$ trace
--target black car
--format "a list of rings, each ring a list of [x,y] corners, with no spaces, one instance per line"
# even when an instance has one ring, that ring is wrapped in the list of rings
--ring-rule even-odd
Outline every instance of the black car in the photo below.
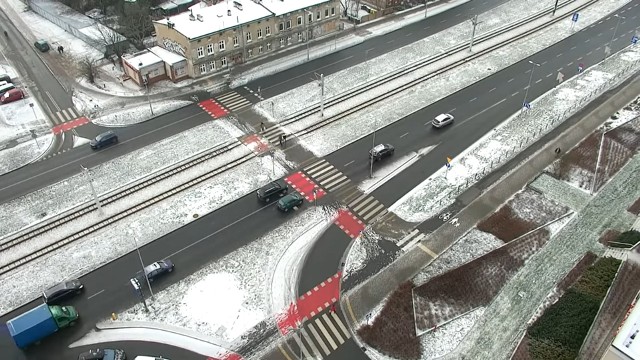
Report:
[[[271,182],[263,187],[257,191],[257,196],[259,200],[264,202],[268,202],[272,199],[283,196],[288,193],[289,188],[287,184],[282,180],[277,180]]]
[[[80,294],[84,287],[82,283],[78,279],[73,279],[55,285],[43,291],[43,297],[44,301],[48,304],[54,304],[61,300],[65,299],[74,295]]]
[[[299,207],[303,204],[304,200],[302,196],[298,193],[294,192],[280,199],[277,204],[278,209],[285,212],[288,212],[293,209]]]
[[[118,142],[118,136],[112,131],[107,131],[107,132],[100,134],[94,139],[90,141],[90,147],[93,149],[97,149],[101,148],[110,144],[114,144]]]
[[[78,356],[78,360],[125,360],[126,358],[125,352],[123,350],[115,349],[94,349],[96,350],[91,350],[82,353]]]
[[[35,47],[42,52],[46,52],[50,50],[50,47],[47,41],[40,39],[41,40],[37,40],[34,44],[34,48]]]
[[[174,265],[171,260],[167,259],[155,262],[145,267],[144,271],[149,281],[152,281],[157,278],[167,273],[171,273],[174,269]]]
[[[370,150],[369,155],[374,161],[377,161],[387,157],[393,155],[393,154],[395,150],[393,146],[389,144],[379,144],[374,147],[374,148]]]

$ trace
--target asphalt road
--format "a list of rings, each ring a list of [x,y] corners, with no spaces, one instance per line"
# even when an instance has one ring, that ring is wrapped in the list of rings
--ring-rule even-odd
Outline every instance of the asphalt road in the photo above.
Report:
[[[505,114],[509,114],[519,107],[521,97],[514,93],[521,90],[526,84],[528,68],[519,63],[474,86],[484,86],[475,89],[467,88],[427,108],[415,115],[379,131],[376,136],[382,141],[387,141],[396,145],[396,158],[433,143],[442,144],[420,161],[374,192],[374,196],[387,205],[394,201],[443,164],[444,157],[457,154],[503,119]],[[176,264],[176,271],[166,278],[154,284],[154,288],[161,289],[249,242],[282,223],[286,216],[279,214],[273,206],[261,207],[252,193],[225,207],[165,236],[142,248],[142,256],[148,262],[170,256]],[[91,328],[97,320],[107,317],[111,312],[132,305],[136,300],[127,281],[138,269],[139,263],[136,254],[129,254],[83,277],[87,287],[85,294],[71,303],[77,306],[83,317],[80,326],[57,334],[27,355],[31,358],[38,358],[45,354],[60,353],[71,357],[78,352],[64,349],[59,345],[69,343]],[[567,43],[546,55],[542,52],[532,57],[533,61],[546,62],[536,73],[530,95],[532,99],[551,86],[555,77],[545,77],[550,73],[555,73],[555,67],[583,55],[585,64],[593,63],[586,54],[589,50],[587,44],[597,47],[595,39],[601,39],[600,44],[608,41],[604,33],[613,25],[607,20],[600,31],[604,35],[597,35],[598,27],[591,28],[590,42],[568,39],[574,43]],[[370,145],[370,139],[363,139],[331,155],[326,158],[342,170],[355,181],[365,178],[368,171],[357,154],[365,154]],[[309,288],[307,284],[318,284],[313,275],[323,280],[335,272],[338,263],[329,258],[323,257],[322,262],[302,274],[301,289]],[[440,112],[454,109],[452,113],[459,119],[454,126],[436,132],[423,124]],[[0,350],[4,354],[16,354],[17,350],[4,331],[0,339]],[[626,39],[633,22],[624,21],[617,32]],[[4,317],[3,321],[37,304],[34,302]],[[358,160],[353,167],[344,167],[350,156]],[[615,44],[614,49],[628,43],[621,40]],[[335,235],[344,237],[344,248],[349,241],[341,232]],[[402,136],[409,129],[416,134]],[[339,245],[331,251],[341,254]],[[556,56],[557,52],[566,54],[566,58]],[[419,126],[425,129],[423,133],[414,129]],[[315,247],[309,258],[316,258]],[[486,110],[489,104],[500,103]],[[500,84],[492,91],[493,84]],[[566,50],[574,45],[576,49]],[[553,63],[554,58],[558,60],[558,64]]]
[[[392,143],[396,148],[396,158],[428,146],[437,145],[431,152],[372,192],[373,196],[387,207],[391,205],[446,163],[446,157],[455,157],[519,109],[523,101],[532,68],[529,60],[539,64],[535,69],[527,99],[531,101],[555,86],[558,70],[565,75],[565,80],[577,74],[577,67],[580,62],[587,67],[604,59],[604,45],[610,43],[618,18],[608,16],[604,21],[577,33],[571,37],[468,87],[461,90],[424,109],[376,132],[376,143]],[[298,293],[303,294],[334,273],[340,268],[341,259],[350,241],[348,236],[333,226],[318,241],[307,257],[307,261],[302,271]],[[325,158],[357,184],[369,176],[367,153],[371,146],[371,138],[369,137],[348,145],[332,154]],[[637,1],[633,1],[630,9],[620,14],[627,18],[621,21],[616,34],[616,39],[611,45],[613,52],[629,45],[636,28],[639,9]],[[435,129],[430,124],[431,119],[443,112],[451,113],[457,118],[453,125],[443,129]],[[349,344],[349,358],[367,358],[353,344]],[[378,271],[386,264],[372,264],[370,271]],[[342,359],[344,355],[333,354],[327,358]]]
[[[97,155],[91,155],[87,145],[75,148],[42,161],[31,164],[5,175],[0,175],[0,204],[80,172],[79,162],[87,162],[83,166],[91,167],[199,125],[212,118],[194,105],[158,117],[151,121],[115,130],[121,139],[120,144]],[[473,14],[482,12],[499,5],[507,0],[485,1],[481,2],[476,0],[385,35],[374,38],[358,45],[247,84],[249,88],[256,89],[261,86],[261,95],[266,98],[277,95],[311,81],[315,72],[321,72],[327,75],[348,68],[365,60],[365,52],[370,59],[394,50],[464,21]],[[38,58],[34,58],[33,63],[37,65],[35,71],[27,73],[31,79],[37,79],[37,84],[46,92],[63,97],[55,100],[62,104],[65,96],[62,88]],[[105,129],[90,124],[74,129],[82,136],[90,138]],[[33,52],[32,56],[37,56],[32,47],[22,46],[23,51]],[[14,60],[18,62],[22,60],[18,55]],[[241,118],[247,114],[239,113]],[[255,98],[246,97],[251,101]],[[194,116],[200,111],[200,116]]]

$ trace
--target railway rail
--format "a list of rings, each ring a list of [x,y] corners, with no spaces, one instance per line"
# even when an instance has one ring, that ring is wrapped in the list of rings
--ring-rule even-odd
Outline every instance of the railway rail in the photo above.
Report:
[[[257,155],[250,153],[219,167],[208,173],[187,182],[175,188],[155,196],[101,221],[44,247],[32,253],[9,262],[0,266],[0,275],[4,274],[78,240],[83,237],[125,218],[165,199],[248,161]],[[374,97],[298,131],[292,135],[299,137],[336,122],[381,100],[401,93],[427,80],[533,33],[564,19],[561,15],[545,23],[535,27],[504,42],[490,47],[463,59],[447,65],[435,71],[410,81],[382,95]],[[102,205],[107,205],[112,203],[213,158],[228,152],[243,144],[234,140],[225,142],[204,153],[141,181],[130,187],[117,190],[100,200]],[[347,101],[352,98],[423,68],[445,58],[466,50],[468,44],[461,44],[433,57],[421,60],[375,79],[363,85],[332,97],[325,104],[325,109]],[[85,203],[79,207],[59,215],[52,220],[15,233],[0,241],[0,253],[9,250],[47,232],[71,222],[96,210],[95,203]],[[483,34],[476,39],[476,44],[504,34],[530,22],[551,14],[552,9],[537,13],[489,33]],[[320,105],[316,105],[297,112],[278,124],[278,127],[292,124],[305,118],[320,110]],[[578,7],[575,11],[579,11],[598,1],[591,0]],[[562,7],[574,1],[568,0],[559,5]]]

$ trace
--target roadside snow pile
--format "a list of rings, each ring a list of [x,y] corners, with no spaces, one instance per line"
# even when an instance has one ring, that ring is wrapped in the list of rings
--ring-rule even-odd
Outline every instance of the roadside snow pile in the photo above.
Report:
[[[147,321],[166,323],[196,331],[227,342],[231,342],[268,316],[280,310],[271,308],[272,297],[280,294],[272,294],[272,283],[265,280],[265,269],[274,269],[279,262],[292,263],[281,258],[288,248],[302,237],[305,243],[312,242],[321,232],[314,231],[311,237],[305,235],[310,224],[324,224],[327,220],[325,212],[308,209],[271,232],[214,262],[156,294],[150,306],[153,310],[150,314],[145,313],[143,307],[139,304],[121,313],[118,319],[122,321]],[[298,252],[290,252],[288,256],[299,257]],[[295,267],[288,270],[298,272]]]
[[[32,162],[42,156],[45,151],[50,147],[54,140],[54,136],[50,132],[40,136],[38,136],[35,143],[31,137],[22,139],[22,142],[14,146],[0,150],[0,175],[15,170]]]
[[[224,121],[207,122],[207,123],[127,154],[97,166],[91,169],[94,179],[93,184],[98,194],[103,194],[132,182],[211,148],[233,137]],[[91,190],[84,174],[80,173],[65,179],[59,182],[25,195],[4,204],[0,209],[0,220],[3,225],[0,231],[0,236],[4,236],[31,224],[60,213],[67,209],[92,200]],[[68,196],[71,189],[75,196]],[[43,209],[47,210],[43,216]]]
[[[463,191],[476,180],[508,160],[522,149],[550,131],[557,125],[584,105],[604,91],[625,80],[637,67],[638,63],[629,63],[624,55],[631,53],[640,53],[639,48],[629,48],[609,58],[606,63],[597,65],[579,76],[565,82],[533,102],[533,109],[522,114],[516,113],[453,160],[451,170],[441,169],[423,182],[389,208],[401,218],[410,222],[421,222],[433,216],[455,199],[455,195]],[[448,173],[455,170],[454,177]]]
[[[118,111],[109,111],[107,114],[91,120],[92,122],[98,125],[105,126],[126,126],[147,121],[164,114],[192,104],[190,101],[171,100],[169,101],[154,101],[152,105],[153,113],[152,114],[148,104],[141,104],[136,107],[125,109]],[[178,121],[181,119],[175,119]]]

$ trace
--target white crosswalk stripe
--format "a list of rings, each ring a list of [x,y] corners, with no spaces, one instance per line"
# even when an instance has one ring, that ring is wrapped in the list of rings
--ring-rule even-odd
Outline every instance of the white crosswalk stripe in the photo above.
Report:
[[[308,358],[320,359],[329,355],[347,340],[350,339],[351,335],[338,315],[333,312],[329,312],[317,317],[311,321],[306,322],[299,332],[292,334],[293,338],[302,354]]]
[[[327,160],[322,159],[308,166],[303,169],[310,177],[316,181],[325,189],[329,191],[334,191],[340,187],[350,182],[348,178],[331,164],[326,161]]]
[[[383,204],[371,196],[366,194],[362,194],[354,200],[347,204],[354,214],[358,215],[364,222],[368,223],[375,219],[388,213],[388,211]]]
[[[54,123],[59,124],[61,124],[75,119],[79,117],[79,116],[74,108],[67,108],[56,112],[56,115],[57,119],[54,119]]]
[[[403,251],[407,251],[414,246],[424,239],[425,239],[427,235],[422,233],[417,229],[414,229],[414,230],[401,239],[397,244],[397,246],[401,248]]]
[[[251,102],[235,91],[232,91],[215,97],[215,100],[231,111],[237,111],[251,106],[252,104]]]

